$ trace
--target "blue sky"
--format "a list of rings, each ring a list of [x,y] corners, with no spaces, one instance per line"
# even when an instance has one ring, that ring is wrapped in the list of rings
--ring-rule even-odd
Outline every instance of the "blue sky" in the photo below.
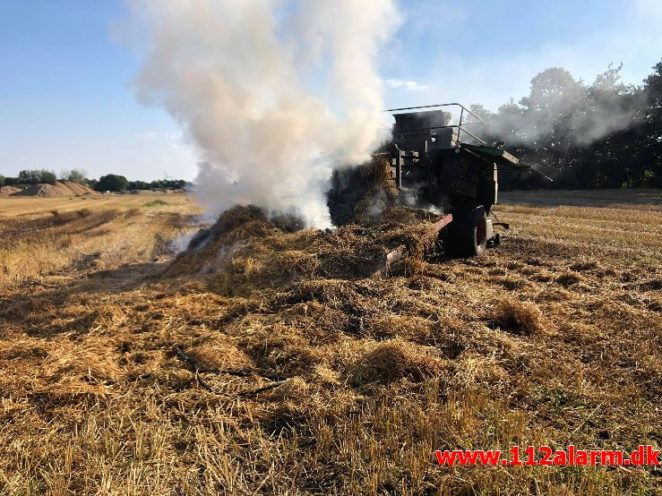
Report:
[[[138,55],[128,47],[121,27],[127,13],[123,0],[0,0],[0,175],[14,175],[23,168],[47,168],[57,171],[82,167],[93,177],[114,171],[136,179],[154,179],[169,176],[193,179],[196,172],[194,152],[183,138],[177,124],[161,110],[137,103],[130,82],[139,65]],[[551,1],[495,0],[400,0],[403,21],[399,32],[383,58],[381,71],[386,83],[386,105],[393,106],[438,103],[443,101],[480,102],[493,109],[513,96],[517,100],[527,92],[530,79],[538,72],[550,66],[565,66],[577,77],[590,80],[611,62],[624,64],[623,74],[625,81],[638,84],[662,57],[662,0],[561,0]]]

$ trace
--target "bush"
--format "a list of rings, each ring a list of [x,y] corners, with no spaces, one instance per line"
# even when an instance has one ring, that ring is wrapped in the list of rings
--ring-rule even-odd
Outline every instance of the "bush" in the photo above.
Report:
[[[54,172],[50,171],[43,170],[42,172],[41,170],[41,181],[42,183],[55,184],[57,180],[56,174]]]
[[[99,180],[94,186],[95,190],[100,191],[122,192],[127,190],[129,185],[129,181],[124,176],[112,174],[107,174],[109,175],[102,176]]]
[[[136,180],[138,181],[130,181],[128,187],[128,189],[133,190],[146,190],[150,189],[150,184],[144,181]]]

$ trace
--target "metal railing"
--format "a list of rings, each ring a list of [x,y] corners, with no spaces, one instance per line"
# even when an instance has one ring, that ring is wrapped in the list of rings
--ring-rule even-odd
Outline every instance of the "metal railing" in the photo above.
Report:
[[[418,130],[408,131],[402,134],[413,134],[421,131],[439,129],[454,128],[458,128],[458,139],[461,141],[462,132],[484,145],[488,145],[485,141],[463,127],[463,124],[465,113],[475,118],[478,122],[465,123],[465,125],[480,124],[485,124],[484,121],[473,112],[460,103],[448,103],[444,104],[439,104],[420,106],[389,109],[384,111],[394,113],[414,110],[429,109],[445,107],[460,107],[460,112],[459,123],[455,125],[438,126],[425,128]]]

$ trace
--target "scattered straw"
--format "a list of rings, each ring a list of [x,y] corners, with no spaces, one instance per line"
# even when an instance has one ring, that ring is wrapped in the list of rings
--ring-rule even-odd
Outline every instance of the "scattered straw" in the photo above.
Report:
[[[503,301],[498,304],[494,312],[493,319],[494,323],[504,330],[512,333],[528,335],[542,333],[545,328],[541,310],[533,303],[508,299]]]
[[[443,369],[443,361],[430,355],[430,351],[407,342],[395,339],[370,346],[368,351],[352,364],[347,371],[348,381],[356,387],[370,383],[389,383],[404,378],[414,382],[419,382],[437,375]]]

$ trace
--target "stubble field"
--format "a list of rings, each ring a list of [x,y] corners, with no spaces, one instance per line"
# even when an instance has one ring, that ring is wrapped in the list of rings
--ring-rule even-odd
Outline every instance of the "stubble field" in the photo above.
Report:
[[[656,191],[505,193],[496,215],[512,225],[501,246],[478,259],[448,260],[440,254],[421,255],[391,277],[370,275],[361,254],[397,245],[400,240],[354,225],[331,231],[293,230],[240,209],[218,226],[210,244],[173,261],[179,236],[192,231],[199,208],[184,195],[129,195],[92,198],[0,198],[0,493],[5,494],[151,494],[661,494],[661,468],[611,467],[439,467],[434,457],[434,449],[509,449],[513,444],[633,450],[640,444],[662,445],[662,193]]]

